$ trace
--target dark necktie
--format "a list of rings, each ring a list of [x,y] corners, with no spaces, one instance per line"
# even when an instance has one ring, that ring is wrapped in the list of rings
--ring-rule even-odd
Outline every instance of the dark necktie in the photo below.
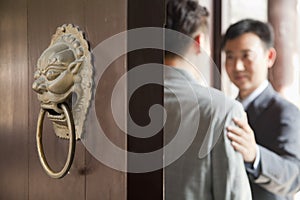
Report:
[[[246,110],[247,115],[249,124],[252,128],[255,121],[256,117],[256,112],[254,107],[254,103],[252,102],[248,107]]]

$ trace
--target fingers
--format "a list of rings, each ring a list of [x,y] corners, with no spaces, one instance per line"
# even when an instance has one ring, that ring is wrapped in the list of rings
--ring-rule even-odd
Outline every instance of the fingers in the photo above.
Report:
[[[242,136],[232,132],[228,132],[227,135],[227,137],[231,140],[231,144],[236,151],[241,153],[245,162],[254,162],[256,155],[256,151],[255,147],[256,143],[254,142],[253,144],[251,137],[251,135],[246,133],[242,134]]]
[[[229,134],[230,132],[236,134],[234,135],[242,136],[244,133],[243,129],[239,128],[240,127],[229,126],[226,128]]]
[[[237,143],[233,141],[231,143],[234,149],[242,154],[244,161],[247,162],[253,163],[256,157],[256,152],[254,151],[252,151],[244,146],[239,144],[240,143]]]
[[[244,161],[248,162],[252,162],[255,160],[256,154],[256,143],[254,133],[251,128],[248,124],[247,121],[234,118],[233,120],[236,126],[229,126],[226,128],[228,132],[227,131],[227,136],[231,141],[231,143],[234,149],[242,154]]]
[[[236,141],[232,141],[231,143],[234,149],[239,152],[244,156],[242,157],[246,157],[243,155],[247,154],[247,150],[248,151],[244,146],[239,144],[239,143],[234,142]]]
[[[239,135],[235,133],[229,132],[228,131],[227,135],[230,140],[235,143],[239,145],[246,146],[247,144],[247,143],[244,137],[242,137]]]
[[[254,135],[252,129],[247,125],[243,124],[243,122],[239,125],[242,125],[237,127],[233,126],[229,126],[226,128],[228,132],[227,135],[230,140],[234,141],[239,144],[246,146],[247,146],[247,144],[252,142],[252,136],[254,139]]]
[[[233,120],[235,124],[246,132],[248,133],[252,133],[253,132],[247,121],[243,120],[241,120],[237,118],[234,117]]]

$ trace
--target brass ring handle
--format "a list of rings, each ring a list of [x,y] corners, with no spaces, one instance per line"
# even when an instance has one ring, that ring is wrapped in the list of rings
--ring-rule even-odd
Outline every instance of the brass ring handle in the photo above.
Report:
[[[36,139],[39,158],[42,166],[48,175],[53,178],[61,178],[65,176],[68,172],[72,164],[74,156],[76,143],[75,140],[76,136],[75,135],[75,130],[73,118],[70,110],[66,104],[61,104],[64,113],[67,120],[67,123],[69,131],[70,131],[69,136],[69,147],[67,159],[65,164],[63,168],[58,172],[54,172],[50,167],[46,159],[42,143],[42,139],[43,123],[46,111],[42,107],[39,114],[37,128]]]

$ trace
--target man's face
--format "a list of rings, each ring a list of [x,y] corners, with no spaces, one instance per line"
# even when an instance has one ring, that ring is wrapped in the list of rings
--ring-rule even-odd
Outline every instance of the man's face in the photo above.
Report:
[[[226,60],[225,64],[226,70],[231,81],[239,88],[240,92],[241,98],[244,98],[251,94],[263,81],[267,79],[268,69],[273,65],[275,58],[276,53],[273,48],[267,50],[263,43],[258,36],[253,33],[246,33],[234,39],[227,41],[224,48],[226,56]]]

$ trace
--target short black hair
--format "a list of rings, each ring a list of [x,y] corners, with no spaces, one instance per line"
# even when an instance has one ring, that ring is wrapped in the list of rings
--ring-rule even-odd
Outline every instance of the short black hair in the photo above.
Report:
[[[165,28],[174,30],[191,37],[200,29],[206,30],[208,26],[207,18],[209,14],[205,7],[201,6],[197,0],[169,0],[166,7],[167,11],[167,17],[166,21]],[[177,49],[182,52],[184,52],[188,46],[188,44],[179,44],[181,40],[180,38],[174,38],[170,39],[166,34],[165,40],[166,38],[166,46],[170,45],[172,46],[177,45],[175,49]],[[169,55],[170,52],[166,52],[166,56]],[[174,39],[178,40],[175,42],[174,41]]]
[[[252,19],[244,19],[242,20],[237,22],[231,25],[227,30],[223,38],[221,46],[222,46],[222,50],[225,46],[227,41],[230,40],[234,39],[246,33],[252,33],[258,36],[265,45],[266,48],[270,48],[274,46],[274,32],[273,28],[270,23],[265,23],[261,21]]]

